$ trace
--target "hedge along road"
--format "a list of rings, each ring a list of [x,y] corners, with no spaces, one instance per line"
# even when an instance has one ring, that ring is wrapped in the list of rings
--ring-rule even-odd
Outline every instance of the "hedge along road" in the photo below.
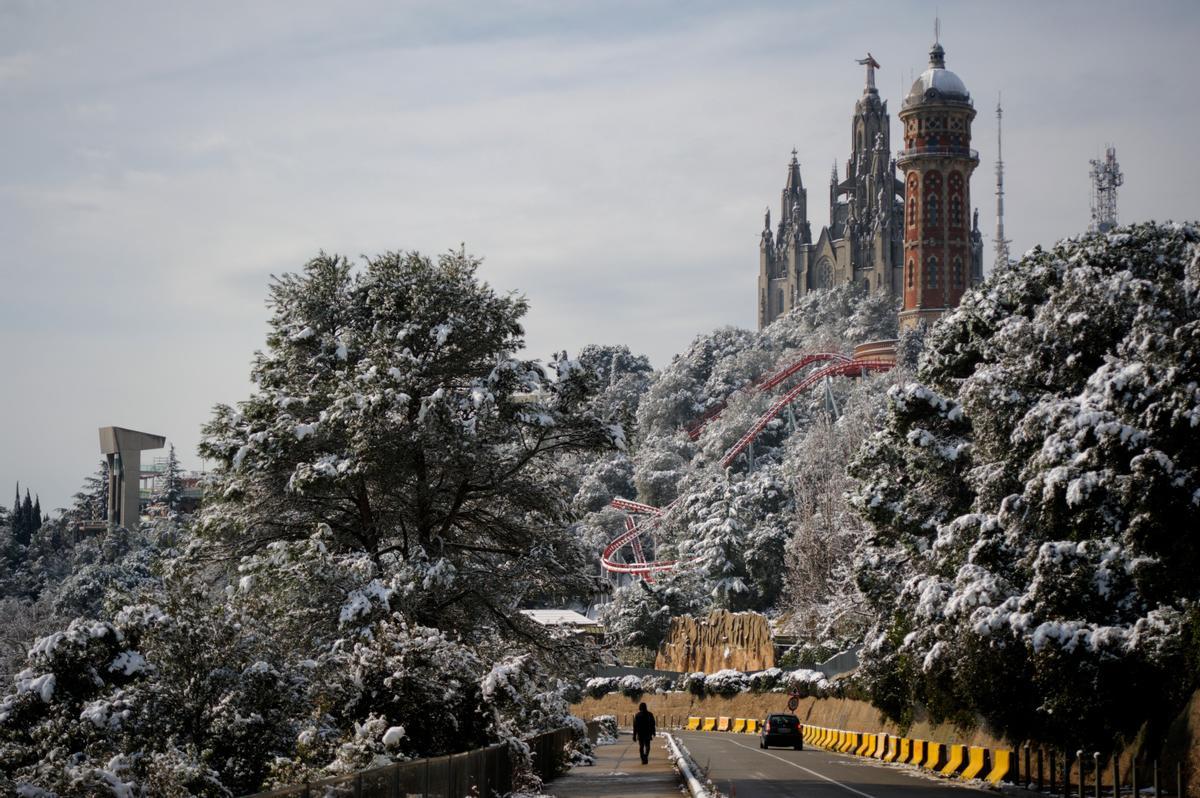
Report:
[[[723,794],[740,798],[780,798],[784,796],[802,796],[806,798],[921,798],[926,795],[944,798],[979,798],[982,790],[949,780],[922,775],[902,766],[889,766],[863,758],[845,756],[814,748],[798,751],[788,748],[759,749],[757,735],[692,732],[678,732],[678,736],[685,744],[700,768],[709,767],[709,777]]]

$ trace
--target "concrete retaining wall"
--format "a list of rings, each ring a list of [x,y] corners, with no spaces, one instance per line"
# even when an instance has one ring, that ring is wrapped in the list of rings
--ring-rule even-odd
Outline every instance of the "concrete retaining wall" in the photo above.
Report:
[[[646,694],[635,701],[617,693],[611,693],[599,699],[586,698],[572,708],[575,715],[585,719],[604,714],[616,715],[621,722],[624,716],[636,713],[639,702],[644,701],[657,718],[659,725],[684,724],[689,716],[711,717],[762,718],[773,712],[787,712],[788,695],[783,693],[741,694],[728,698],[713,696],[701,698],[689,693],[674,692],[665,694]],[[914,737],[950,744],[962,744],[994,748],[1012,747],[982,726],[965,730],[952,724],[932,724],[925,720],[918,721],[905,731],[893,723],[883,721],[879,711],[866,702],[849,699],[824,699],[803,698],[795,713],[804,724],[831,728]]]

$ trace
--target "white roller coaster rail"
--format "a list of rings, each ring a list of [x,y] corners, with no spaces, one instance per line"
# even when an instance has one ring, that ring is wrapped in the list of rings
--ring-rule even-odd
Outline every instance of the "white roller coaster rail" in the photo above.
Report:
[[[894,362],[887,359],[866,358],[857,360],[839,353],[816,353],[805,355],[782,369],[742,389],[763,394],[809,366],[819,362],[828,364],[806,375],[801,381],[773,403],[722,457],[721,466],[726,469],[743,453],[764,429],[804,392],[832,376],[864,376],[868,373],[887,371],[894,367]],[[646,560],[641,537],[660,525],[664,515],[675,505],[674,501],[666,508],[659,508],[629,499],[615,498],[609,503],[613,508],[626,511],[625,530],[611,541],[601,553],[601,567],[611,573],[635,575],[652,582],[656,573],[670,570],[691,560]],[[728,399],[719,402],[685,428],[693,440],[697,439],[705,426],[720,415],[727,405]],[[615,556],[627,545],[632,549],[633,562],[619,562]],[[640,525],[633,520],[635,515],[649,516],[649,520]]]

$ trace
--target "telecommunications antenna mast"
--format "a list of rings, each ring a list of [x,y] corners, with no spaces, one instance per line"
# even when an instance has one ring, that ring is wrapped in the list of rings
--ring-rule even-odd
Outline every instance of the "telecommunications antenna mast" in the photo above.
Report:
[[[1004,166],[1001,143],[1002,113],[1001,104],[999,98],[996,109],[997,125],[997,157],[995,169],[996,173],[996,228],[994,240],[995,254],[994,269],[1009,265],[1010,260],[1009,247],[1010,241],[1005,237],[1004,224]]]
[[[1117,226],[1117,188],[1123,184],[1123,175],[1120,171],[1115,152],[1115,146],[1107,146],[1104,160],[1090,160],[1093,187],[1090,232],[1106,232]]]

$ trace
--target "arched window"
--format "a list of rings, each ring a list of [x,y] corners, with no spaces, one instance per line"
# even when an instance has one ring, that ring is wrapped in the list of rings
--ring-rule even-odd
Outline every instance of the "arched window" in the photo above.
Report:
[[[927,261],[925,274],[927,287],[932,288],[937,288],[939,283],[938,268],[938,262],[936,256],[930,256]]]
[[[782,288],[777,289],[777,304],[778,312],[781,313],[784,311],[784,293]]]
[[[915,264],[914,261],[910,259],[907,269],[907,287],[911,289],[914,285]]]
[[[948,179],[949,209],[948,221],[951,227],[958,228],[966,226],[963,202],[963,177],[960,171],[952,171]]]
[[[935,171],[930,171],[924,175],[922,183],[924,192],[924,222],[927,229],[939,226],[941,222],[940,216],[942,211],[940,204],[942,185],[942,179],[940,173]]]
[[[816,279],[816,287],[821,288],[833,288],[833,269],[832,262],[827,258],[823,257],[819,262],[817,266]]]
[[[919,187],[917,174],[914,172],[909,174],[908,178],[906,195],[908,199],[907,208],[907,225],[915,228],[917,220],[917,201],[919,197]]]
[[[959,288],[964,287],[964,276],[961,257],[956,256],[953,263],[951,278],[954,287]]]

